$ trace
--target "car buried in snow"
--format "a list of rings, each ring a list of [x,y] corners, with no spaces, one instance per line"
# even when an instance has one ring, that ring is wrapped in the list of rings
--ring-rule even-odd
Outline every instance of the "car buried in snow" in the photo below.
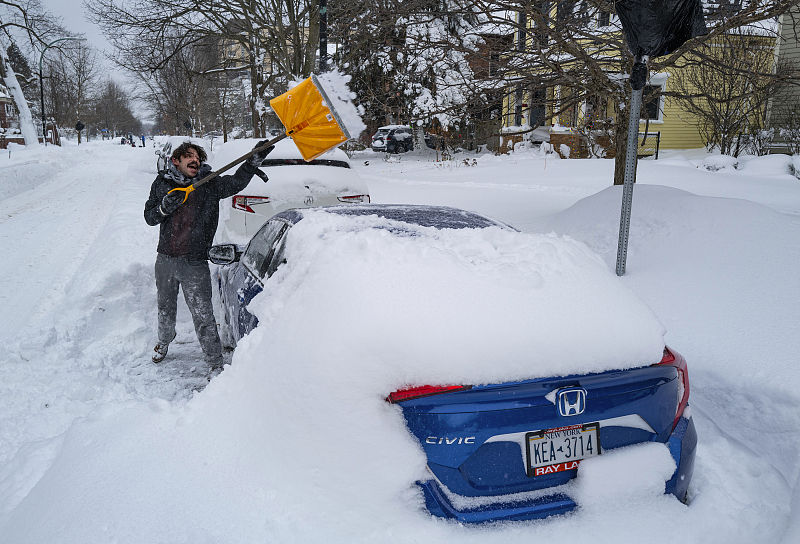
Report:
[[[491,382],[462,383],[445,379],[440,383],[407,384],[384,392],[387,402],[400,408],[407,428],[425,454],[428,476],[417,482],[429,514],[466,523],[530,520],[569,512],[578,506],[568,486],[581,470],[580,463],[643,443],[660,443],[673,459],[675,470],[664,482],[664,492],[685,502],[693,470],[697,437],[688,406],[689,386],[686,360],[658,339],[656,350],[663,350],[656,359],[616,366],[572,366],[552,361],[545,376],[531,368],[530,377]],[[429,261],[445,236],[459,237],[456,250],[468,256],[454,271],[481,259],[471,249],[471,240],[494,256],[497,240],[528,236],[506,225],[471,212],[446,207],[397,205],[357,205],[283,211],[266,222],[245,247],[228,244],[213,246],[208,256],[215,265],[212,277],[222,340],[232,347],[259,324],[247,307],[256,296],[270,296],[271,281],[289,285],[306,285],[307,254],[298,269],[284,267],[294,258],[288,248],[303,248],[340,238],[342,244],[354,243],[358,233],[371,229],[381,234],[370,239],[370,253],[377,253],[375,244],[395,238],[407,247],[421,248],[422,261]],[[533,351],[502,353],[507,343],[501,343],[491,364],[501,365],[504,358],[521,360],[523,372]],[[431,324],[444,327],[454,354],[461,338],[469,343],[479,334],[450,330],[437,319]],[[435,295],[449,283],[449,275],[432,289],[418,283],[409,287],[411,293],[421,291]],[[320,278],[335,272],[337,257],[348,261],[348,256],[332,251]],[[546,240],[532,261],[546,259],[554,241]],[[356,307],[365,312],[382,303],[366,296]],[[594,312],[601,320],[606,313],[588,306],[575,308],[576,315]],[[399,254],[388,250],[386,266],[396,269]],[[424,312],[405,307],[412,321],[425,320]],[[406,334],[395,347],[413,345],[417,338]],[[444,359],[433,359],[424,365],[448,367]],[[466,317],[482,323],[497,322],[496,317],[484,322],[479,315]],[[589,262],[610,276],[603,262]],[[595,346],[586,349],[589,356],[606,348]],[[415,265],[402,254],[402,262],[413,271]],[[492,259],[488,259],[484,271],[497,269]],[[341,296],[359,297],[362,293],[349,290]],[[513,281],[526,282],[525,275],[513,276]],[[372,261],[370,272],[382,270]],[[574,346],[564,346],[564,358]],[[568,275],[581,274],[580,265]],[[487,343],[496,334],[487,330]],[[308,339],[314,331],[302,331]],[[476,290],[463,297],[476,297]],[[619,285],[615,277],[608,285]],[[518,262],[514,255],[507,262]]]

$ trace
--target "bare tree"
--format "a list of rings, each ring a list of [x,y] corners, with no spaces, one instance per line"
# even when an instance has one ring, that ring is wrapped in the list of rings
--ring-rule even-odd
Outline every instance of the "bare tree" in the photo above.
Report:
[[[111,80],[107,80],[95,99],[93,106],[93,121],[99,126],[108,130],[109,135],[115,138],[116,134],[131,132],[137,135],[141,130],[141,123],[132,112],[130,106],[130,98],[120,86]]]
[[[265,99],[284,91],[292,78],[308,76],[313,70],[319,31],[317,5],[313,0],[217,0],[210,2],[195,0],[132,0],[124,4],[109,0],[88,0],[89,8],[118,50],[116,60],[121,66],[135,72],[155,72],[186,48],[212,38],[223,40],[229,45],[240,65],[237,69],[247,71],[250,83],[250,105],[253,129],[258,136],[265,133],[267,108]],[[222,61],[217,69],[233,69]]]
[[[756,30],[747,28],[726,33],[713,42],[700,45],[697,49],[697,54],[691,53],[686,55],[680,65],[681,70],[676,71],[673,89],[677,95],[675,99],[699,120],[698,127],[709,148],[718,148],[722,154],[739,155],[742,134],[756,135],[765,128],[764,119],[768,98],[784,83],[789,74],[783,65],[773,69],[774,61],[772,37]]]
[[[6,54],[6,42],[12,42],[14,35],[23,35],[32,47],[43,47],[47,40],[64,33],[57,20],[48,14],[41,6],[38,0],[1,0],[0,5],[0,78],[10,90],[20,116],[20,128],[27,145],[38,145],[38,139],[37,134],[30,110],[22,88],[17,79],[14,71],[9,64]]]
[[[44,66],[46,91],[45,96],[49,98],[47,113],[52,116],[58,125],[72,127],[81,119],[87,120],[90,113],[92,93],[98,74],[96,56],[92,49],[81,42],[74,42],[70,48],[59,51],[50,58]]]
[[[523,111],[524,97],[539,91],[540,100],[545,102],[546,119],[568,125],[585,123],[602,124],[597,120],[612,120],[602,126],[615,151],[615,184],[623,184],[630,90],[626,81],[634,62],[622,34],[620,22],[614,15],[614,6],[612,0],[583,0],[579,2],[557,2],[517,0],[476,0],[487,19],[496,26],[512,28],[520,46],[507,53],[509,70],[506,83],[512,88],[508,98],[512,115],[519,119]],[[707,13],[708,34],[690,40],[675,51],[649,62],[650,73],[668,72],[686,62],[686,55],[690,52],[698,66],[709,67],[720,62],[700,45],[718,43],[733,30],[775,18],[792,7],[797,0],[767,0],[736,3],[741,7],[734,10],[721,10]],[[671,91],[663,93],[666,98],[679,96],[680,92]],[[774,74],[764,73],[765,77],[774,78]]]

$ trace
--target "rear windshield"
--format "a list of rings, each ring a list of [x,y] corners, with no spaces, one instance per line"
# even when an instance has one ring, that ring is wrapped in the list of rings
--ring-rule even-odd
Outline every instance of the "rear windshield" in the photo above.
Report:
[[[296,159],[274,159],[266,158],[261,164],[262,167],[269,166],[286,166],[309,165],[320,165],[345,168],[351,168],[348,162],[340,160],[326,159],[315,159],[309,162],[306,161],[300,158]]]
[[[491,227],[498,227],[507,228],[506,226],[487,218],[467,211],[446,207],[402,205],[370,206],[363,207],[355,205],[342,207],[324,208],[325,211],[342,215],[375,215],[391,220],[427,227],[434,227],[440,229],[484,228]]]

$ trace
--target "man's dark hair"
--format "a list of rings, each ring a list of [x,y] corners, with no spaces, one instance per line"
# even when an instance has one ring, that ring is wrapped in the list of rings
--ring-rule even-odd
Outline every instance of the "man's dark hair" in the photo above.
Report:
[[[180,160],[180,158],[187,156],[189,149],[193,149],[197,154],[201,163],[205,163],[207,158],[207,154],[202,147],[196,144],[189,142],[184,142],[176,148],[173,152],[171,156],[172,159]]]

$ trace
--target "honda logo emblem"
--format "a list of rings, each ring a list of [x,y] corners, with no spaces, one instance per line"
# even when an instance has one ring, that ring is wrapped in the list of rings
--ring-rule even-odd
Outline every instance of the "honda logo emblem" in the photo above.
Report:
[[[567,416],[580,415],[585,411],[586,405],[586,390],[579,387],[560,389],[557,395],[557,406],[561,416]]]
[[[311,196],[306,196],[304,200],[305,205],[309,206],[313,204],[313,197]]]

